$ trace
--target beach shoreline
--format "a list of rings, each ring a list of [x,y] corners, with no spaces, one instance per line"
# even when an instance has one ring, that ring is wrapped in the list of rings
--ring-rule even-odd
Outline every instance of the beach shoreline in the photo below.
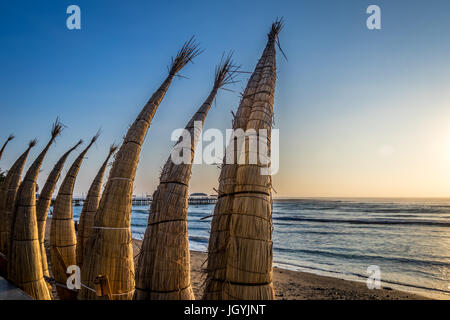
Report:
[[[274,287],[277,300],[422,300],[430,298],[416,294],[397,290],[389,287],[371,290],[367,288],[366,284],[361,282],[330,277],[307,272],[289,270],[277,267],[274,267],[273,273]],[[207,275],[202,271],[206,267],[207,253],[191,250],[191,281],[196,299],[201,299],[203,292],[203,283]],[[143,240],[133,239],[133,249],[135,258],[138,254]]]
[[[300,271],[289,270],[277,267],[274,267],[273,276],[273,283],[277,300],[422,300],[430,298],[413,293],[405,292],[387,287],[380,289],[369,290],[365,283],[356,281],[347,280]],[[191,279],[192,285],[196,299],[201,299],[203,292],[203,284],[207,274],[202,270],[206,267],[207,253],[191,250]],[[136,264],[142,241],[143,240],[133,239],[133,250]],[[45,244],[47,251],[49,255],[49,242],[51,218],[47,220]],[[53,291],[53,299],[57,298],[55,289]],[[51,264],[49,258],[49,268],[51,273]]]

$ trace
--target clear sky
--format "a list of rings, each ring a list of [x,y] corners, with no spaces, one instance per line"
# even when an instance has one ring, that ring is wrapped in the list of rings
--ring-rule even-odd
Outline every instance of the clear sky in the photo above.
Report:
[[[51,124],[58,115],[67,127],[46,158],[38,183],[42,187],[49,171],[63,152],[79,138],[89,139],[101,126],[103,133],[81,168],[75,190],[76,195],[86,192],[111,143],[119,142],[149,97],[165,77],[170,60],[184,41],[195,35],[205,51],[181,72],[189,79],[176,79],[158,110],[144,144],[135,184],[135,194],[152,193],[157,185],[160,168],[168,157],[172,144],[170,134],[176,128],[183,127],[207,95],[212,85],[214,68],[224,51],[233,50],[235,60],[246,71],[252,71],[264,47],[271,22],[282,15],[286,25],[279,38],[288,61],[278,54],[278,77],[275,104],[275,128],[281,129],[280,171],[273,178],[276,196],[417,197],[450,197],[450,37],[450,1],[363,0],[229,1],[44,1],[2,0],[0,4],[0,73],[1,143],[12,132],[17,137],[8,147],[0,164],[6,170],[25,148],[28,140],[37,136],[40,142],[30,155],[28,166],[48,140]],[[206,121],[205,128],[231,128],[231,111],[238,107],[240,93],[246,84],[249,75],[242,75],[240,83],[230,87],[235,92],[221,91]],[[195,165],[191,181],[191,192],[213,193],[220,170],[215,166]],[[66,25],[66,7],[75,3],[81,7],[82,30],[67,30]],[[372,4],[380,5],[382,15],[382,30],[368,30],[366,8]],[[72,154],[67,163],[64,174],[76,155]]]

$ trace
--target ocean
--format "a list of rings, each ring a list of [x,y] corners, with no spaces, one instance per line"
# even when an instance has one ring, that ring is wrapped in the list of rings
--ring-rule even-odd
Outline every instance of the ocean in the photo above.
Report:
[[[382,286],[394,288],[435,298],[450,299],[450,199],[285,199],[273,201],[273,233],[274,265],[287,269],[308,272],[350,280],[366,281],[369,274],[367,270],[369,266],[379,266]],[[190,205],[188,218],[190,249],[207,252],[211,217],[201,220],[213,213],[214,205]],[[137,206],[132,209],[131,227],[134,238],[143,239],[148,217],[148,207]],[[81,211],[81,207],[74,207],[74,219],[77,220]]]

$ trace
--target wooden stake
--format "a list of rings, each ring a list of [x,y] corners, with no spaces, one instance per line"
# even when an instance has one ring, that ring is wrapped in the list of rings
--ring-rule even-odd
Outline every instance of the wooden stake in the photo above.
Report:
[[[112,300],[111,291],[109,281],[107,276],[105,275],[98,275],[95,279],[94,281],[95,287],[96,292],[98,297],[102,297],[107,300]]]

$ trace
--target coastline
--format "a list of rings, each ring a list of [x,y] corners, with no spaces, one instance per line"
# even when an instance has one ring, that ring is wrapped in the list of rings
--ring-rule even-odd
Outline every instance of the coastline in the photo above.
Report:
[[[274,267],[273,275],[274,281],[274,287],[277,300],[425,300],[431,299],[429,298],[412,293],[401,291],[387,287],[385,288],[372,290],[368,289],[365,283],[325,276],[299,271],[295,271]],[[191,251],[191,280],[196,298],[201,299],[203,289],[202,285],[205,279],[206,275],[202,270],[206,265],[207,254],[203,252]],[[139,251],[142,240],[133,239],[133,249],[135,258]]]
[[[295,271],[274,267],[273,273],[274,287],[277,300],[425,300],[429,300],[430,298],[413,293],[405,292],[387,287],[380,289],[371,290],[367,288],[366,284],[362,282],[347,280],[300,271]],[[205,279],[206,275],[202,270],[206,265],[207,254],[203,252],[191,251],[191,280],[194,292],[197,299],[201,299],[203,289],[202,285]],[[142,241],[143,240],[133,239],[133,249],[136,264]],[[49,241],[51,218],[47,219],[45,245],[47,253],[49,255]],[[55,287],[53,289],[53,297],[57,299]],[[49,269],[51,274],[51,263],[49,258]]]

